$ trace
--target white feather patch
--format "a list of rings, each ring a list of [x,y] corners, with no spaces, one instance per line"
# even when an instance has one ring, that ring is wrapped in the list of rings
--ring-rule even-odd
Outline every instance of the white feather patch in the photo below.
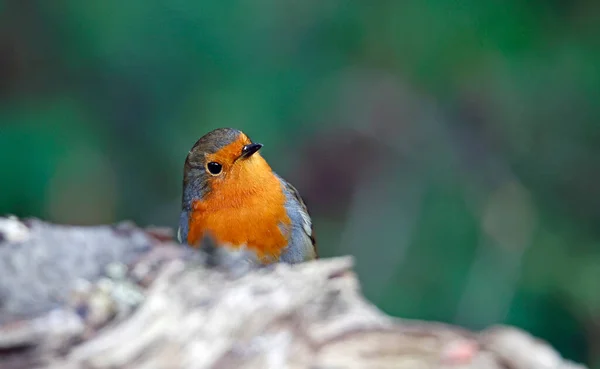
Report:
[[[312,234],[312,225],[311,220],[309,216],[305,211],[301,210],[300,212],[303,222],[303,228],[307,235],[308,234],[310,237]]]

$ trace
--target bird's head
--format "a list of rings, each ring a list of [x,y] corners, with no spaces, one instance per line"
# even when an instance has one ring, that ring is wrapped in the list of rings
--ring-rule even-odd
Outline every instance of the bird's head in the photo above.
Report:
[[[199,139],[189,152],[185,161],[183,184],[184,188],[183,201],[184,208],[191,205],[191,201],[215,195],[228,196],[239,195],[256,190],[265,176],[273,176],[272,170],[266,162],[258,152],[263,145],[259,143],[255,143],[245,134],[238,130],[230,128],[219,128],[208,133]]]

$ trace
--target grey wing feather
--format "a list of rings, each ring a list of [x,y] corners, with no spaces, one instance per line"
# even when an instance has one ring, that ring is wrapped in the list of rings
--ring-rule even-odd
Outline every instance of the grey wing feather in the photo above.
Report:
[[[316,239],[314,234],[314,230],[311,219],[309,215],[307,206],[296,188],[291,184],[284,179],[280,178],[282,182],[286,187],[288,191],[295,199],[300,206],[301,210],[300,213],[302,220],[303,229],[306,234],[310,239],[315,253],[315,257],[318,257],[317,252]]]

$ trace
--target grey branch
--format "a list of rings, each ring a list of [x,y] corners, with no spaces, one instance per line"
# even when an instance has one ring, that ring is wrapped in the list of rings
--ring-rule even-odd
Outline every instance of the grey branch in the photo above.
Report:
[[[439,323],[397,319],[385,315],[362,297],[351,257],[327,259],[296,265],[280,264],[266,268],[248,267],[242,253],[222,255],[217,263],[209,261],[205,254],[176,244],[160,232],[123,224],[116,226],[79,227],[53,225],[35,220],[21,221],[14,218],[0,218],[0,368],[145,368],[236,368],[317,369],[390,368],[508,368],[515,369],[584,368],[564,360],[549,345],[516,328],[499,326],[478,333]]]

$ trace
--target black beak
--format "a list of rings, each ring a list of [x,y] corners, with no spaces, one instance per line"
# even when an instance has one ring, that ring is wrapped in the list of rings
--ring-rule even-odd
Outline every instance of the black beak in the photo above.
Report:
[[[252,144],[245,145],[242,150],[241,157],[242,158],[247,158],[254,154],[255,153],[263,147],[263,145],[259,143],[250,143]]]

